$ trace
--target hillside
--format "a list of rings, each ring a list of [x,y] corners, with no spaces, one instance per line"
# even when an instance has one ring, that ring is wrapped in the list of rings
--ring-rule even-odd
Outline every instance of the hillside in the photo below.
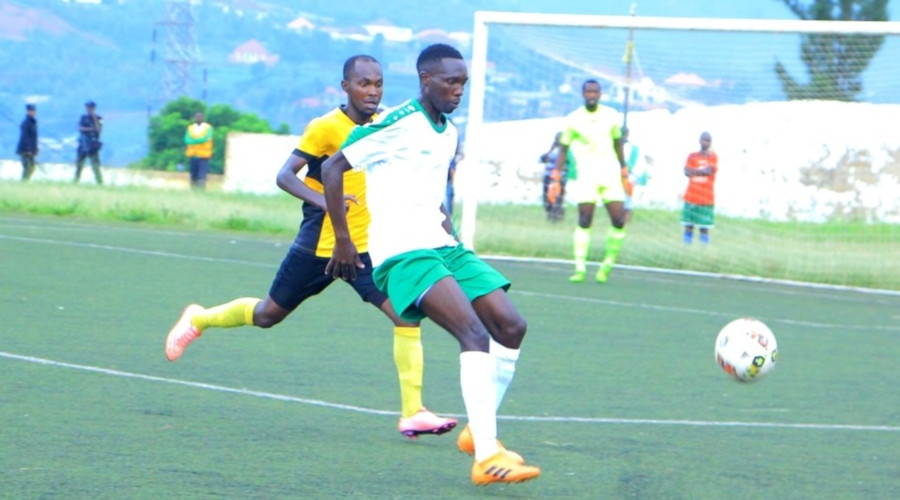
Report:
[[[350,54],[364,52],[377,56],[386,66],[385,104],[394,104],[416,92],[417,83],[412,64],[421,46],[452,34],[466,55],[469,50],[465,37],[470,33],[475,10],[540,10],[548,12],[626,15],[632,2],[599,2],[582,0],[547,2],[508,0],[449,0],[440,4],[410,0],[393,0],[389,5],[345,0],[300,3],[288,0],[203,0],[193,9],[196,20],[194,35],[207,77],[197,68],[191,94],[212,103],[225,103],[258,114],[275,125],[285,123],[297,134],[308,120],[339,101],[339,65]],[[165,30],[160,23],[166,14],[164,0],[104,0],[99,4],[86,4],[71,0],[0,0],[0,65],[7,69],[0,76],[0,157],[12,157],[25,102],[37,102],[43,161],[70,161],[74,154],[75,124],[87,99],[94,99],[106,121],[104,155],[106,164],[123,166],[145,155],[148,115],[161,107]],[[639,3],[639,14],[649,16],[746,17],[775,19],[792,17],[779,0],[740,0],[735,2],[650,0]],[[406,30],[413,35],[409,41],[392,41],[389,34],[371,37],[372,24],[379,30]],[[740,72],[758,72],[758,67],[734,68],[735,80],[742,78]],[[641,49],[645,55],[656,51],[648,40]],[[288,25],[295,20],[299,28],[308,22],[312,29],[292,29]],[[560,82],[549,80],[539,85],[556,88]],[[239,46],[255,48],[242,53]]]

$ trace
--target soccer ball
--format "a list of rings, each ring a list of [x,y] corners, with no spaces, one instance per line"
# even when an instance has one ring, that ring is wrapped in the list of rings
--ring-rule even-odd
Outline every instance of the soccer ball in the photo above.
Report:
[[[739,318],[725,325],[719,333],[715,342],[715,360],[724,372],[743,382],[752,382],[768,374],[774,367],[778,358],[777,342],[773,332],[762,322],[752,318]]]

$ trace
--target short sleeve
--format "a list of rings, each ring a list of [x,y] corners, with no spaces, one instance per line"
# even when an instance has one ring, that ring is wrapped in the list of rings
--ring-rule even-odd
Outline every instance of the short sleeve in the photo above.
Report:
[[[613,123],[612,127],[610,131],[611,137],[613,140],[617,140],[621,138],[622,136],[622,131],[621,126],[617,123]]]
[[[578,134],[574,127],[571,125],[567,125],[560,134],[559,139],[560,144],[567,147],[571,145],[573,141]]]
[[[409,148],[409,141],[402,140],[404,136],[398,121],[389,126],[367,125],[354,128],[341,150],[346,159],[355,170],[367,170],[384,163],[394,156],[403,156]]]
[[[327,153],[325,149],[326,143],[323,139],[326,135],[324,130],[325,126],[320,119],[313,119],[307,126],[302,135],[297,148],[301,154],[309,159],[325,157]]]

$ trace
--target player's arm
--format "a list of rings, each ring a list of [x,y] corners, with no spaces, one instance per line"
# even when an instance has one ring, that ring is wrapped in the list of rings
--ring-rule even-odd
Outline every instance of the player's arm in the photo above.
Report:
[[[684,169],[684,171],[686,176],[691,177],[700,177],[709,176],[714,173],[714,168],[710,166],[698,167],[692,167],[690,160]]]
[[[689,156],[684,167],[684,175],[688,177],[692,177],[696,175],[697,169],[692,166],[693,162],[692,160],[692,156]]]
[[[624,141],[622,131],[620,126],[616,124],[612,128],[610,132],[614,151],[618,162],[620,166],[620,180],[625,191],[628,196],[632,196],[633,192],[633,186],[629,174],[628,164],[625,159],[624,150]]]
[[[344,193],[344,173],[353,167],[340,150],[334,155],[328,158],[322,165],[322,178],[324,187],[326,208],[331,220],[335,235],[335,243],[332,256],[325,268],[325,274],[331,274],[333,278],[340,278],[346,280],[356,279],[357,269],[364,268],[356,248],[351,238],[346,216],[346,207]]]
[[[282,166],[279,171],[276,178],[276,183],[280,189],[297,198],[324,209],[326,208],[325,198],[323,194],[318,193],[312,189],[298,177],[299,172],[308,165],[308,160],[303,156],[301,156],[296,149],[287,159]]]

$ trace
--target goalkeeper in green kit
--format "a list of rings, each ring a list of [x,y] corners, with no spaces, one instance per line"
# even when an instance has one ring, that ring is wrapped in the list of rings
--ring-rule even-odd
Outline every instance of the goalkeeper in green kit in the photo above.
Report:
[[[597,202],[603,203],[610,217],[611,226],[607,232],[604,258],[595,276],[597,282],[602,283],[606,282],[623,244],[625,233],[626,212],[624,202],[626,195],[632,188],[628,179],[628,171],[622,148],[622,134],[619,113],[610,107],[599,104],[601,93],[600,84],[595,80],[586,80],[581,88],[585,104],[566,116],[559,142],[561,148],[555,167],[558,172],[564,168],[567,153],[571,151],[574,161],[574,169],[570,169],[567,188],[567,197],[578,205],[578,220],[573,239],[574,245],[575,273],[569,278],[569,282],[584,282],[587,274],[587,260],[591,238],[590,230]]]

